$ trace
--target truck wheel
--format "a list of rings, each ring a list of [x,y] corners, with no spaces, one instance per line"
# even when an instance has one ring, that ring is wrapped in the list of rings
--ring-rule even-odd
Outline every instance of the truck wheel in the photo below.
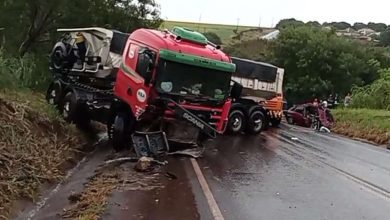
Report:
[[[49,87],[46,93],[46,99],[49,104],[54,105],[58,107],[58,106],[61,102],[62,91],[60,82],[53,82]]]
[[[109,129],[109,136],[112,140],[112,142],[114,150],[119,151],[123,150],[130,147],[132,143],[131,142],[131,134],[133,133],[135,124],[135,119],[128,114],[127,114],[123,112],[118,112],[120,113],[117,113],[111,125],[109,124],[108,123]]]
[[[252,111],[249,116],[247,125],[246,130],[247,133],[252,134],[256,134],[260,133],[263,127],[265,119],[264,115],[260,110],[256,109]]]
[[[272,118],[271,121],[272,126],[274,127],[278,127],[279,126],[281,122],[281,118]]]
[[[77,98],[73,91],[69,91],[64,97],[62,101],[60,109],[62,114],[65,121],[76,124],[76,126],[83,129],[88,127],[90,123],[90,119],[88,115],[87,109],[79,103],[78,104]]]
[[[229,118],[227,126],[227,130],[229,134],[236,134],[240,133],[243,129],[245,124],[245,117],[244,113],[240,110],[234,110],[229,114]]]

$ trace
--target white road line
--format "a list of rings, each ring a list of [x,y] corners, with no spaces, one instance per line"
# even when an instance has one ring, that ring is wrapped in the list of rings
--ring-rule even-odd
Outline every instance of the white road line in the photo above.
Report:
[[[224,218],[217,203],[216,202],[212,193],[204,176],[196,160],[197,159],[191,158],[190,160],[198,180],[200,184],[204,194],[206,198],[211,212],[215,220],[224,220]]]

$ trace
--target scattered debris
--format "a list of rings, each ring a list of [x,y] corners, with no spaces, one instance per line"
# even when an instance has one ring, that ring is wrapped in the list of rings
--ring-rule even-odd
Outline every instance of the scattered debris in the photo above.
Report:
[[[205,149],[203,148],[192,148],[190,149],[179,150],[177,151],[167,153],[167,155],[178,155],[189,156],[194,158],[198,158],[202,156],[204,152]]]
[[[152,168],[152,163],[154,160],[153,158],[149,157],[142,156],[138,161],[135,166],[135,170],[139,171],[140,172],[146,172],[151,170]]]
[[[326,128],[328,127],[323,126],[320,128],[320,132],[323,132],[330,133],[330,129]]]
[[[72,193],[68,198],[68,199],[72,204],[77,202],[80,201],[81,195],[80,193]]]
[[[159,156],[161,155],[167,151],[169,151],[169,147],[167,139],[165,133],[161,131],[157,132],[135,132],[132,136],[133,145],[136,153],[138,157],[148,157]]]
[[[167,177],[172,180],[177,179],[177,176],[174,174],[170,172],[166,172],[165,175]]]
[[[124,157],[120,158],[109,160],[105,162],[105,165],[108,165],[113,163],[117,163],[132,162],[137,162],[139,159],[135,157]]]

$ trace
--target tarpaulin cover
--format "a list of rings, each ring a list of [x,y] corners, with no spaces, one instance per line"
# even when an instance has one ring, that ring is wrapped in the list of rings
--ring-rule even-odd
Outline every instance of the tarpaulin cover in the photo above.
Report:
[[[232,61],[236,66],[236,73],[233,74],[234,76],[239,77],[251,79],[258,79],[259,81],[270,82],[275,82],[277,73],[277,67],[267,63],[259,62],[254,61],[240,58],[232,57]]]

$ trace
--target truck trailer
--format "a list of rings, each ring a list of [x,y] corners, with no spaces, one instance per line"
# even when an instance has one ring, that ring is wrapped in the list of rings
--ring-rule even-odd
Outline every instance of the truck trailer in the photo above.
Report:
[[[232,77],[232,81],[236,82],[242,85],[243,89],[241,97],[233,100],[229,116],[229,121],[227,129],[230,133],[236,134],[242,132],[253,133],[257,133],[271,125],[276,127],[280,124],[283,114],[283,104],[284,104],[282,87],[283,83],[284,69],[275,66],[267,63],[254,61],[235,57],[232,57],[232,61],[236,66],[236,70]],[[252,109],[257,109],[261,111],[256,111],[256,116],[252,116]],[[254,117],[257,123],[253,124],[253,120],[251,121],[248,119]]]

